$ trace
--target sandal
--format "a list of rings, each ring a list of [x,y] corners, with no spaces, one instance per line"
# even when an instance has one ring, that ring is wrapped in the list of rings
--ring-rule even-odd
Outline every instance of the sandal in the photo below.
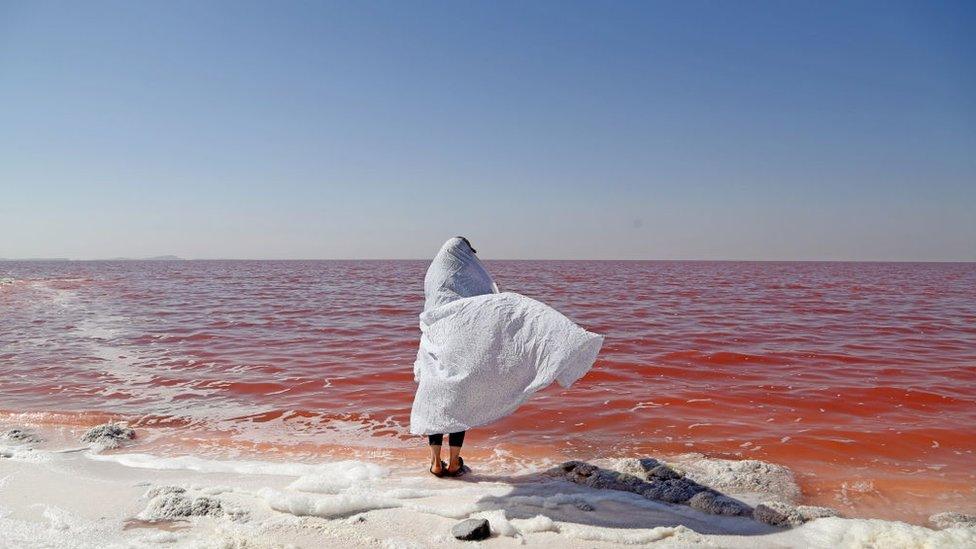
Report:
[[[447,473],[447,464],[443,461],[441,461],[441,469],[440,473],[434,473],[432,466],[432,464],[429,470],[432,475],[439,478],[444,477]]]
[[[469,469],[466,468],[464,464],[463,458],[459,456],[458,460],[459,466],[457,470],[452,472],[448,470],[446,466],[444,468],[444,475],[450,477],[457,477],[461,476],[466,473]]]

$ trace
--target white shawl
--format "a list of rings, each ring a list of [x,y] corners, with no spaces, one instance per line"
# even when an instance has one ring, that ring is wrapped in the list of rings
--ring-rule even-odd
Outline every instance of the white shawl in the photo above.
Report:
[[[602,345],[603,337],[586,331],[557,311],[540,302],[513,292],[499,293],[491,277],[469,245],[462,238],[452,238],[445,243],[430,265],[425,278],[425,310],[420,316],[421,342],[414,368],[415,380],[419,382],[412,409],[410,431],[415,434],[432,434],[456,432],[492,422],[512,413],[534,393],[556,381],[567,388],[590,369]]]

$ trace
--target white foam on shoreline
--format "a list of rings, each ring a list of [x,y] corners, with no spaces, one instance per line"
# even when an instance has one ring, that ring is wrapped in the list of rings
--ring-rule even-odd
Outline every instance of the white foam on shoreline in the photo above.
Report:
[[[545,532],[549,531],[558,532],[558,528],[554,521],[545,515],[538,515],[528,519],[512,519],[510,522],[518,531],[524,534],[533,533]]]
[[[701,537],[693,531],[683,526],[667,527],[663,526],[635,532],[630,532],[625,530],[576,525],[572,524],[559,525],[558,533],[579,540],[608,542],[629,545],[642,545],[647,544],[678,535]]]
[[[388,470],[375,464],[358,461],[342,461],[340,462],[318,465],[319,470],[312,474],[304,474],[288,486],[291,490],[328,494],[335,494],[358,483],[382,478],[387,476]]]
[[[787,546],[792,547],[976,547],[976,528],[961,527],[937,530],[897,522],[855,519],[818,519],[791,530],[778,530],[745,518],[705,515],[689,507],[670,505],[627,492],[593,489],[544,476],[509,475],[459,482],[409,474],[376,463],[350,460],[322,463],[216,459],[187,455],[169,457],[139,453],[94,453],[56,454],[43,450],[32,450],[36,457],[51,457],[53,465],[12,459],[11,480],[0,474],[0,493],[17,483],[17,477],[31,471],[46,482],[61,483],[58,490],[48,489],[35,508],[19,507],[17,518],[0,509],[0,531],[23,546],[33,539],[53,547],[97,547],[99,541],[142,547],[158,543],[208,543],[229,532],[237,539],[247,541],[257,534],[277,535],[276,527],[297,539],[359,541],[366,531],[378,542],[391,539],[382,528],[397,527],[396,538],[404,543],[429,543],[431,531],[446,537],[453,521],[474,517],[488,518],[493,532],[510,543],[557,544],[573,549],[603,543],[618,546],[646,544],[661,541],[669,545],[711,544],[729,547]],[[94,520],[83,495],[105,483],[104,501],[110,501],[122,486],[177,484],[220,499],[226,507],[246,510],[251,519],[240,523],[208,517],[193,521],[189,532],[126,532],[121,521]],[[98,463],[83,486],[74,487],[63,475],[44,475],[51,466],[59,470],[72,461],[71,468]],[[127,514],[137,500],[121,498],[116,502],[103,504],[110,514]],[[369,512],[367,519],[347,522],[342,518]],[[163,475],[157,471],[182,471],[199,474]],[[34,487],[20,481],[18,490]],[[60,493],[74,493],[62,501]],[[329,535],[319,530],[328,524]],[[28,517],[42,515],[39,522]]]
[[[293,462],[275,462],[251,460],[216,460],[187,455],[172,457],[164,457],[145,454],[87,454],[88,458],[97,461],[107,461],[134,468],[165,470],[185,470],[206,473],[224,473],[229,474],[286,476],[305,477],[301,482],[311,488],[319,487],[325,489],[328,482],[320,479],[329,479],[333,488],[342,485],[347,486],[359,481],[379,479],[389,475],[389,470],[380,465],[352,460],[317,464]]]
[[[800,545],[812,547],[852,547],[905,548],[976,547],[976,529],[959,527],[942,530],[934,530],[901,522],[872,519],[847,519],[836,517],[818,519],[805,524],[790,533],[802,539]]]
[[[286,492],[269,488],[258,490],[257,495],[266,501],[272,509],[298,516],[314,516],[324,518],[337,518],[361,512],[373,510],[400,507],[402,503],[398,500],[381,494],[372,494],[367,492],[320,495],[314,495],[292,492]]]
[[[28,446],[20,444],[0,444],[0,460],[7,460],[37,463],[45,462],[51,460],[51,456],[48,452],[37,450]]]

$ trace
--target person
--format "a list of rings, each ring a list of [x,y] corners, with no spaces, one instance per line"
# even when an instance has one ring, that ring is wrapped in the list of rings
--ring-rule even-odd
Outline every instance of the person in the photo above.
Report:
[[[410,432],[426,436],[430,451],[430,473],[438,477],[457,477],[469,471],[460,454],[466,431],[473,427],[488,424],[512,413],[534,393],[555,381],[567,388],[591,368],[602,345],[603,337],[584,330],[556,310],[540,302],[514,292],[501,292],[467,238],[458,236],[448,240],[432,260],[424,279],[425,305],[420,317],[421,341],[414,367],[414,377],[418,385],[411,411]],[[444,434],[448,435],[449,459],[444,463],[441,454]]]

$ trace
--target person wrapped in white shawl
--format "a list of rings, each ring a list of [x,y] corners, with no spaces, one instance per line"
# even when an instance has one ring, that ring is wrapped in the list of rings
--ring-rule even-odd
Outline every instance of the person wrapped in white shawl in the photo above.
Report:
[[[473,427],[488,424],[512,413],[534,393],[555,382],[567,388],[591,368],[602,345],[603,337],[585,330],[554,309],[540,302],[513,292],[501,292],[467,240],[457,236],[446,242],[432,261],[425,278],[425,307],[420,316],[421,341],[414,367],[415,380],[418,384],[410,419],[410,432],[428,436],[432,452],[431,472],[437,476],[461,474],[465,469],[459,454],[465,431]],[[450,464],[440,462],[440,450],[444,433],[450,433]]]

